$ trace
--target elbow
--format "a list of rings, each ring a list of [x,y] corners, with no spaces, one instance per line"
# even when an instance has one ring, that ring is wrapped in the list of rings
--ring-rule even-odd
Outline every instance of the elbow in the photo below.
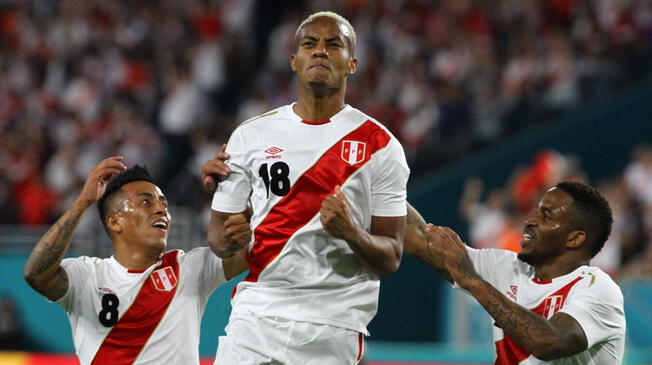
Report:
[[[532,350],[532,355],[539,360],[544,361],[551,361],[563,357],[559,355],[559,354],[556,350],[546,346],[538,346],[537,348]]]
[[[401,261],[401,252],[397,252],[393,257],[385,262],[382,266],[378,268],[377,272],[382,276],[388,276],[394,273],[399,269]]]
[[[580,352],[569,349],[566,342],[564,342],[565,347],[558,343],[540,343],[535,346],[531,351],[532,356],[542,361],[551,361],[566,357],[571,356]]]
[[[25,266],[23,270],[23,278],[26,283],[32,288],[37,291],[39,291],[39,280],[37,279],[37,275],[27,266]]]

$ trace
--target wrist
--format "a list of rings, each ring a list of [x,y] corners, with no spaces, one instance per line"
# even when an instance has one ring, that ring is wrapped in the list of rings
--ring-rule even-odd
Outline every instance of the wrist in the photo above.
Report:
[[[94,202],[89,199],[85,199],[79,198],[73,203],[72,207],[72,211],[73,210],[83,211],[92,205],[93,203]]]
[[[456,283],[462,288],[472,293],[481,288],[485,283],[483,279],[482,280],[479,276],[477,277],[466,278]]]

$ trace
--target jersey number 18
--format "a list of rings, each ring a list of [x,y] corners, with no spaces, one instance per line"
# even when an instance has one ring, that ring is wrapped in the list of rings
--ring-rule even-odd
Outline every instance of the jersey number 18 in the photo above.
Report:
[[[269,168],[267,163],[262,164],[259,170],[259,176],[262,178],[266,188],[267,194],[268,199],[270,191],[277,196],[284,196],[290,191],[289,166],[284,162],[279,161],[272,164]]]

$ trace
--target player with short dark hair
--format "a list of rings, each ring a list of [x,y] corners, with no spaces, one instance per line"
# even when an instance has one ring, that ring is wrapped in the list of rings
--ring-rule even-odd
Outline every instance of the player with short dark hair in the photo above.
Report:
[[[72,206],[42,237],[33,250],[24,268],[24,278],[33,288],[48,299],[61,305],[68,314],[72,329],[75,348],[81,364],[199,364],[199,334],[201,318],[209,295],[221,284],[245,270],[246,264],[241,256],[221,260],[206,247],[193,249],[186,253],[180,250],[164,252],[172,222],[165,196],[153,182],[146,169],[137,165],[128,169],[119,156],[105,159],[90,172],[81,192]],[[110,258],[82,257],[63,259],[75,229],[84,211],[96,201],[106,230],[112,240],[113,254]],[[246,235],[251,235],[249,225],[229,226],[228,228]],[[219,154],[216,158],[227,157]]]
[[[590,261],[602,248],[609,235],[613,219],[609,205],[599,192],[589,185],[575,182],[561,182],[546,192],[541,199],[535,212],[525,219],[521,253],[517,254],[511,251],[492,249],[478,250],[465,246],[455,232],[448,228],[426,224],[413,207],[408,208],[408,228],[405,241],[406,251],[429,265],[458,287],[467,291],[484,307],[495,322],[493,332],[496,351],[496,364],[558,364],[595,365],[622,364],[625,343],[625,323],[623,297],[618,285],[606,274],[597,267],[590,266]]]
[[[284,106],[244,122],[233,132],[228,145],[232,173],[219,186],[214,196],[208,241],[214,252],[224,259],[244,250],[249,266],[249,276],[237,286],[232,302],[233,308],[225,336],[220,338],[216,360],[219,365],[272,363],[295,364],[353,364],[361,359],[366,326],[378,310],[379,275],[395,273],[400,263],[406,211],[406,184],[409,172],[402,147],[398,141],[384,126],[362,112],[345,103],[347,77],[356,71],[358,61],[354,56],[355,32],[347,20],[333,12],[319,12],[308,17],[296,30],[296,53],[291,56],[290,65],[297,75],[298,98],[296,103]],[[230,220],[244,221],[243,213],[250,199],[253,210],[253,238],[229,239],[223,225]]]

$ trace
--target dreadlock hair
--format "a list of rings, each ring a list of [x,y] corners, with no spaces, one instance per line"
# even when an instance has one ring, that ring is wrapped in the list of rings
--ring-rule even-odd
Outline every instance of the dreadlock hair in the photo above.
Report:
[[[97,205],[102,223],[107,231],[108,232],[105,220],[108,213],[112,205],[113,197],[117,196],[122,186],[135,181],[144,181],[153,183],[152,179],[146,168],[135,164],[134,166],[113,177],[109,182],[104,193],[97,203]]]
[[[591,250],[591,258],[595,256],[602,248],[610,235],[613,221],[611,209],[606,199],[593,187],[587,184],[576,182],[566,182],[557,183],[556,188],[563,190],[573,198],[573,202],[571,206],[575,211],[573,223],[583,230],[584,230]]]

